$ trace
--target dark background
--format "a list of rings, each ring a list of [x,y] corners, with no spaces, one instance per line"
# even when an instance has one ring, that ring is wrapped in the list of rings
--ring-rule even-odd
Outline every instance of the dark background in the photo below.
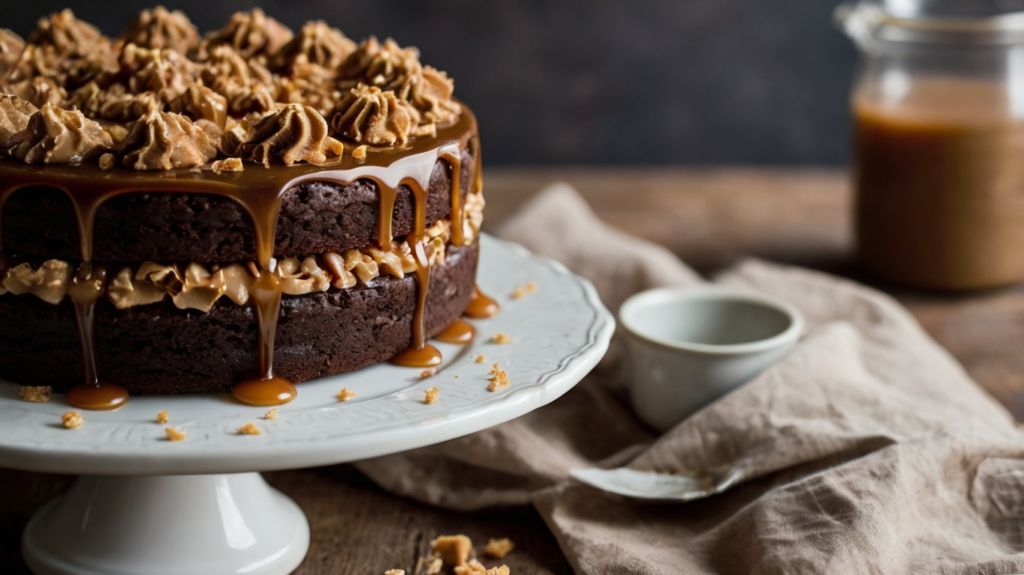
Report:
[[[296,30],[308,19],[324,19],[357,41],[370,34],[420,48],[423,61],[447,72],[456,80],[456,95],[468,103],[479,116],[488,164],[842,164],[848,149],[847,97],[856,57],[854,48],[831,24],[832,0],[532,0],[377,0],[360,2],[340,0],[281,0],[258,3],[266,12]],[[40,16],[70,5],[79,17],[94,24],[108,35],[117,35],[139,9],[153,4],[127,1],[3,0],[2,25],[26,36]],[[167,0],[165,6],[184,10],[201,31],[222,27],[233,11],[251,8],[252,4],[227,0]]]

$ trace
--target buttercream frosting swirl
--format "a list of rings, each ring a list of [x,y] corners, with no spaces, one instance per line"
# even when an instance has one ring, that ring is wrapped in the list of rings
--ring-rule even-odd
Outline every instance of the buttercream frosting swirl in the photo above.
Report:
[[[128,134],[119,147],[119,151],[123,156],[122,163],[137,170],[185,168],[201,165],[217,156],[216,141],[186,116],[170,112],[151,112],[132,124]]]
[[[331,119],[331,126],[334,133],[358,143],[379,146],[404,145],[408,141],[411,130],[418,124],[419,114],[411,104],[397,97],[393,90],[383,91],[379,87],[361,84],[349,92],[336,106]]]
[[[452,99],[453,83],[444,73],[420,63],[418,50],[387,40],[382,43],[372,37],[358,45],[323,21],[308,22],[295,34],[259,9],[235,14],[226,26],[201,38],[185,14],[160,7],[141,11],[115,43],[67,10],[42,18],[27,43],[11,32],[0,29],[0,94],[9,94],[40,109],[47,105],[83,116],[85,120],[48,109],[36,129],[57,130],[61,125],[74,136],[67,141],[53,136],[39,147],[25,134],[6,152],[0,146],[0,159],[73,162],[101,155],[143,151],[122,145],[132,131],[131,145],[138,145],[138,121],[168,113],[183,114],[202,130],[172,130],[174,141],[206,135],[207,140],[168,148],[190,150],[179,162],[176,153],[151,162],[105,157],[104,169],[123,164],[140,169],[157,169],[161,166],[191,165],[200,149],[206,158],[209,142],[216,143],[217,154],[207,160],[246,160],[267,164],[271,161],[323,163],[342,154],[345,147],[331,136],[350,141],[363,158],[368,146],[406,146],[410,139],[435,136],[439,127],[457,120],[462,107]],[[13,132],[17,113],[0,130],[0,145],[29,126]]]
[[[184,12],[179,10],[169,11],[161,5],[153,9],[144,9],[135,16],[129,26],[120,36],[120,40],[125,43],[132,43],[142,47],[153,49],[169,49],[184,53],[196,46],[199,41],[198,31]]]
[[[0,96],[0,148],[7,148],[11,137],[27,128],[29,119],[37,110],[36,106],[14,95],[4,94]]]
[[[229,45],[246,58],[257,56],[270,57],[290,41],[294,36],[293,32],[275,19],[266,15],[260,8],[255,8],[248,12],[239,12],[234,14],[227,25],[220,30],[209,33],[203,41],[200,50],[200,59],[205,49],[224,44]]]
[[[327,124],[323,117],[313,108],[299,104],[289,104],[265,116],[255,123],[253,136],[248,141],[239,142],[234,132],[226,133],[224,148],[229,151],[229,155],[239,155],[244,158],[268,166],[273,161],[278,161],[288,165],[304,161],[311,164],[320,165],[339,157],[343,152],[343,144],[330,136]]]
[[[11,147],[11,155],[28,163],[71,163],[87,159],[94,159],[113,147],[112,137],[96,122],[87,118],[79,110],[66,110],[48,103],[31,116],[25,129],[11,137],[8,143]]]

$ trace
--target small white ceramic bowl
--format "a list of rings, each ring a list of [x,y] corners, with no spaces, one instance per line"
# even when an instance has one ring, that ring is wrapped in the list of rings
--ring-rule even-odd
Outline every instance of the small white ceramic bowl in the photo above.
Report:
[[[803,329],[803,320],[798,310],[782,301],[756,294],[718,287],[660,288],[635,294],[624,302],[619,311],[619,319],[626,333],[626,366],[634,409],[640,418],[656,429],[666,431],[691,414],[751,379],[786,355],[797,342]]]

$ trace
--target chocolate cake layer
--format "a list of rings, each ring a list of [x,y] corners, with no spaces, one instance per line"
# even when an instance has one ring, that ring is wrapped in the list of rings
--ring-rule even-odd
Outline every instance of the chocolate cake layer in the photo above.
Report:
[[[241,306],[222,300],[207,314],[177,309],[170,301],[118,311],[104,299],[97,304],[95,326],[97,358],[101,378],[124,386],[133,394],[156,394],[226,392],[237,382],[259,373],[257,323],[252,306]],[[385,360],[410,345],[417,286],[414,274],[401,279],[386,276],[352,288],[283,298],[277,327],[274,357],[274,373],[296,382],[347,371]],[[67,298],[58,305],[50,305],[33,296],[11,296],[0,296],[0,379],[30,385],[50,385],[59,391],[78,384],[83,380],[83,361],[72,304]],[[432,267],[425,316],[426,336],[436,335],[464,312],[474,290],[479,244],[450,248],[445,262]]]
[[[253,224],[250,216],[241,205],[231,199],[203,194],[131,193],[111,198],[101,205],[96,216],[94,239],[94,262],[140,263],[146,261],[193,261],[201,263],[220,263],[255,260],[256,252]],[[379,208],[377,186],[370,180],[360,180],[348,186],[324,182],[306,182],[286,191],[278,219],[274,253],[276,257],[302,256],[364,247],[376,241]],[[17,191],[6,202],[2,213],[3,247],[5,252],[33,259],[81,260],[77,225],[71,202],[60,189],[35,187]],[[448,164],[438,160],[430,177],[427,206],[427,224],[449,216],[451,185]],[[403,185],[398,190],[393,219],[393,236],[401,237],[413,230],[414,204],[411,190]],[[470,186],[472,158],[465,149],[462,153],[461,188],[463,199]],[[247,166],[247,170],[265,169],[258,166]]]

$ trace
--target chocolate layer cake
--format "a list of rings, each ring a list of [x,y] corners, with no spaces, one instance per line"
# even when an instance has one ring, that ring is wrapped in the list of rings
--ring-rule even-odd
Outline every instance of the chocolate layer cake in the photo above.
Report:
[[[0,379],[69,391],[68,401],[82,408],[112,408],[123,404],[130,393],[195,393],[233,390],[240,400],[262,406],[290,401],[296,394],[291,384],[388,360],[414,367],[433,367],[441,358],[427,340],[455,324],[474,296],[482,207],[479,142],[473,113],[452,97],[453,83],[445,73],[420,63],[418,51],[372,38],[357,44],[323,22],[310,22],[296,34],[259,10],[235,14],[224,28],[201,36],[184,14],[159,8],[141,12],[118,39],[110,39],[66,10],[42,19],[27,41],[4,29],[0,36]]]

